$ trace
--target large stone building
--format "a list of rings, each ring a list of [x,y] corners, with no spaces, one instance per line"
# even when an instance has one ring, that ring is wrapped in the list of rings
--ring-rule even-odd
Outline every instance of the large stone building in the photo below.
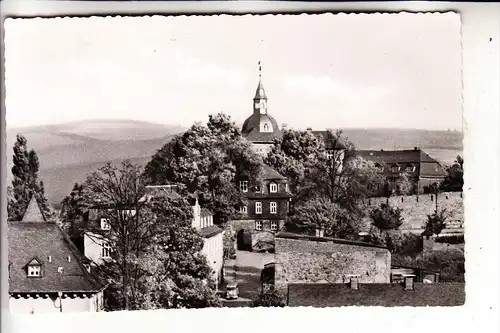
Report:
[[[265,250],[270,250],[274,248],[273,238],[275,233],[282,229],[290,209],[290,201],[292,196],[289,190],[287,179],[276,171],[263,163],[262,170],[262,182],[261,186],[254,188],[250,188],[248,181],[242,180],[239,184],[240,190],[246,194],[247,200],[247,205],[240,207],[240,215],[234,218],[232,222],[232,226],[237,235],[237,245],[239,249]]]
[[[378,167],[392,186],[393,187],[397,186],[396,181],[401,173],[406,173],[415,185],[414,191],[419,193],[428,192],[429,186],[435,183],[439,184],[445,179],[446,173],[441,164],[422,150],[417,147],[411,150],[389,150],[391,151],[381,150],[377,151],[373,150],[360,150],[355,153],[366,160],[371,161]]]
[[[47,221],[34,197],[33,196],[21,221],[8,223],[9,283],[9,308],[11,313],[24,314],[34,314],[60,312],[95,312],[103,310],[103,291],[105,286],[92,276],[81,254],[69,238],[55,222]]]

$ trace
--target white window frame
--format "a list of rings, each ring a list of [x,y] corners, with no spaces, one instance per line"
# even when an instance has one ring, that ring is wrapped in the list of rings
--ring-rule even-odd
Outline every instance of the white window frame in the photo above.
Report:
[[[246,214],[247,212],[247,206],[245,205],[246,206],[241,206],[240,209],[240,213]]]
[[[255,205],[255,213],[258,214],[262,214],[262,202],[256,202]]]
[[[263,225],[262,221],[256,221],[255,224],[255,229],[259,231],[262,231],[263,229]]]
[[[111,229],[110,219],[108,218],[101,218],[100,221],[101,230],[107,231]]]
[[[277,231],[278,229],[278,222],[276,221],[271,221],[270,224],[270,229],[273,231]]]
[[[248,193],[248,181],[240,181],[240,189],[241,191],[246,193],[247,191]]]
[[[289,190],[288,183],[285,183],[285,191],[288,192]]]
[[[326,152],[326,156],[328,160],[329,160],[333,159],[334,155],[333,152],[332,152],[328,150]]]
[[[414,172],[416,168],[415,165],[409,165],[407,166],[405,171],[407,172]],[[410,171],[409,170],[410,168]]]
[[[41,265],[28,265],[28,277],[41,277]]]
[[[111,258],[111,250],[112,252],[111,246],[107,241],[103,241],[101,247],[101,258],[105,259],[110,258]]]
[[[270,186],[270,193],[277,193],[278,191],[278,184],[274,183],[271,183]]]
[[[273,214],[277,214],[277,203],[275,202],[270,202],[270,213]]]

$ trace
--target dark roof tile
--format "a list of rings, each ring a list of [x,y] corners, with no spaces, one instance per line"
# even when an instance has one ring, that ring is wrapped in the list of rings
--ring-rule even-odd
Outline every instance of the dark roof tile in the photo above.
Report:
[[[9,281],[9,292],[13,293],[46,292],[95,292],[104,287],[95,278],[88,273],[82,263],[83,256],[55,222],[8,222],[8,247],[9,259],[11,263]],[[42,264],[42,277],[32,278],[28,277],[25,267],[34,258],[38,258]],[[58,266],[63,268],[63,274],[58,272]],[[72,259],[68,262],[68,256]]]
[[[358,290],[354,290],[345,284],[288,284],[288,306],[295,306],[330,307],[353,306],[382,306],[386,307],[403,306],[421,307],[430,306],[462,306],[465,302],[465,283],[440,283],[430,284],[414,283],[414,290],[405,290],[403,285],[394,283],[387,283],[385,284],[360,284]]]
[[[210,238],[224,231],[223,230],[223,229],[215,225],[214,225],[204,228],[201,229],[201,233],[202,237],[206,238]]]

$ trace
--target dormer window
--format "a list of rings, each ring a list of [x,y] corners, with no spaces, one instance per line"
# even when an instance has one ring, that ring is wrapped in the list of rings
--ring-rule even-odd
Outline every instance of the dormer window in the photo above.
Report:
[[[400,166],[396,164],[395,164],[391,166],[391,172],[399,172],[400,170]]]
[[[101,218],[100,222],[101,224],[101,230],[109,230],[111,229],[110,220],[107,218]]]
[[[416,167],[412,164],[410,164],[406,166],[406,172],[412,173],[410,172],[415,172]]]
[[[110,258],[111,256],[111,248],[110,244],[106,241],[103,241],[102,246],[101,258],[105,258],[103,259]]]
[[[42,275],[42,265],[40,261],[35,258],[30,261],[30,262],[27,266],[27,276],[30,277],[41,277]]]
[[[270,193],[277,193],[278,191],[278,185],[275,183],[271,183],[270,186]]]
[[[326,151],[326,156],[328,160],[334,159],[333,158],[333,152],[331,151]]]
[[[248,192],[248,181],[240,181],[240,190],[243,192]]]

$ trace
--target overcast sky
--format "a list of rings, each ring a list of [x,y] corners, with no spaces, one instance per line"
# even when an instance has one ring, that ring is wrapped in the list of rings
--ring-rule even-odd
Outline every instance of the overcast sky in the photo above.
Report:
[[[304,128],[309,126],[315,128],[389,127],[462,130],[460,17],[454,14],[336,15],[327,14],[312,16],[245,16],[114,18],[12,19],[6,22],[6,118],[8,127],[27,126],[100,118],[129,119],[187,126],[198,120],[206,121],[208,114],[222,111],[231,115],[235,121],[241,122],[252,113],[252,101],[258,81],[258,60],[262,61],[262,78],[269,100],[269,113],[280,123],[287,123],[289,127]]]

